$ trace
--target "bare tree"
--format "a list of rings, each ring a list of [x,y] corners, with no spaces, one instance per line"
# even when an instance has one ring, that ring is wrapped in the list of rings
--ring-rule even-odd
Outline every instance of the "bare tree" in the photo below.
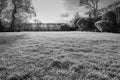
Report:
[[[81,6],[85,6],[87,9],[91,9],[88,11],[93,11],[94,19],[98,18],[97,17],[98,5],[99,0],[79,0],[79,5]]]

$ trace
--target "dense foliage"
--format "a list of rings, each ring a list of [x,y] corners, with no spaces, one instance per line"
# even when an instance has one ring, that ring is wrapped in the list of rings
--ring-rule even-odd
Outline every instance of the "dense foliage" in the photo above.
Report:
[[[74,23],[77,28],[77,30],[82,31],[97,31],[97,29],[94,25],[94,22],[97,22],[95,21],[99,19],[94,20],[96,19],[90,18],[79,18],[77,19],[76,19]]]
[[[99,31],[103,32],[120,32],[119,29],[120,31],[120,29],[119,25],[120,27],[119,23],[120,11],[119,13],[120,7],[116,7],[116,8],[110,10],[106,12],[102,15],[102,20],[99,21],[95,23],[95,24]]]
[[[117,23],[120,27],[120,7],[116,7],[114,11],[115,11],[117,19],[116,17],[116,20]]]
[[[26,23],[28,20],[28,18],[32,18],[31,17],[36,15],[34,8],[32,4],[32,0],[0,0],[0,17],[1,15],[0,20],[0,24],[3,26],[0,27],[1,29],[1,31],[16,31],[16,27],[23,23]],[[9,23],[9,27],[8,25]]]
[[[116,23],[115,23],[111,21],[105,20],[101,20],[95,23],[95,24],[99,31],[104,32],[118,32],[116,31],[117,29]]]
[[[110,11],[106,12],[104,15],[103,13],[102,19],[104,20],[113,21],[111,22],[116,22],[116,15],[114,11]]]

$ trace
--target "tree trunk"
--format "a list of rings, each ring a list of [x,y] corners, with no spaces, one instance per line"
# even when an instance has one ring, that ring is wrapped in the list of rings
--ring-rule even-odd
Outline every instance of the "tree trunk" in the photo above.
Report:
[[[116,18],[117,16],[116,21],[117,23],[120,27],[120,7],[115,6],[116,11],[115,9],[116,13]],[[117,2],[118,2],[118,0],[114,1]]]
[[[95,21],[97,18],[97,11],[98,10],[94,9],[94,14],[93,12],[94,16]]]
[[[15,15],[17,12],[17,7],[14,0],[12,0],[12,2],[14,6],[12,14],[12,19],[9,31],[10,31],[14,32],[15,30],[15,19],[16,19]]]
[[[117,14],[118,12],[118,22],[117,22],[119,26],[120,24],[120,9],[119,7]]]
[[[4,27],[3,27],[1,19],[0,20],[0,32],[3,32],[4,31]]]
[[[91,18],[91,13],[89,9],[89,18]]]

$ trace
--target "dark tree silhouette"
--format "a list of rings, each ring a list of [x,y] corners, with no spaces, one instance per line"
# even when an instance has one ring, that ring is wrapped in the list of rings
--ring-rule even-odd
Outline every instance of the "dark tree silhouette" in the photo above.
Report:
[[[115,11],[116,17],[116,21],[119,25],[120,23],[120,1],[118,0],[113,0],[113,2],[106,7],[103,8],[98,11],[101,12],[107,12],[111,10]]]

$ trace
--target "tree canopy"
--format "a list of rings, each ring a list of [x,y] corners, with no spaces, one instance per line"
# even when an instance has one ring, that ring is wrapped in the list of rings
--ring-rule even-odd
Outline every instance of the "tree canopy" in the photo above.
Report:
[[[27,22],[28,18],[31,18],[32,16],[36,16],[36,13],[34,8],[32,4],[32,0],[0,0],[0,13],[1,19],[5,20],[3,19],[5,19],[9,21],[11,25],[10,26],[10,31],[13,31],[16,24],[21,23]]]

